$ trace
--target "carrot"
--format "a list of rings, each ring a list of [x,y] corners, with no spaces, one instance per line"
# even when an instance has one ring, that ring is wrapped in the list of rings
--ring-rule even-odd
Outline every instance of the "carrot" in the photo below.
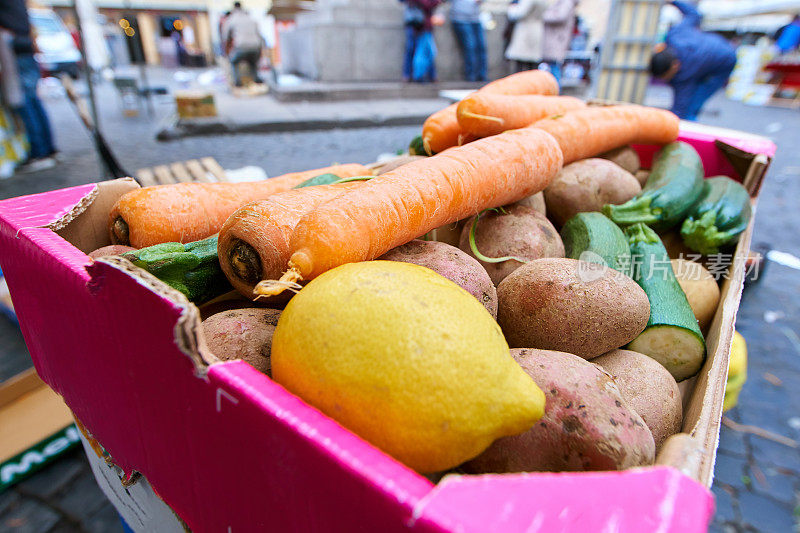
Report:
[[[546,188],[562,166],[562,156],[555,138],[533,127],[510,131],[449,150],[435,156],[410,163],[380,176],[319,206],[302,218],[295,228],[291,239],[289,269],[278,281],[261,281],[255,288],[256,294],[266,296],[280,293],[286,285],[302,280],[309,280],[341,264],[372,259],[431,230],[478,213],[484,209],[512,203]]]
[[[424,123],[422,136],[425,149],[429,155],[440,152],[450,147],[463,145],[475,139],[475,137],[463,132],[459,126],[456,111],[458,104],[454,104],[432,114]],[[559,88],[556,79],[548,72],[537,70],[530,70],[511,75],[492,82],[481,88],[478,92],[485,92],[510,95],[527,94],[557,95]]]
[[[203,239],[218,232],[227,218],[237,209],[248,202],[265,198],[273,194],[287,190],[312,177],[326,173],[331,173],[343,178],[371,174],[367,168],[359,164],[346,164],[287,174],[259,182],[229,183],[181,183],[148,187],[131,191],[123,195],[112,208],[109,221],[109,231],[112,243],[129,245],[139,248],[167,242],[191,242]]]
[[[666,144],[676,140],[679,132],[679,119],[672,113],[665,110],[636,105],[616,105],[618,106],[590,107],[571,111],[537,121],[532,126],[545,130],[555,137],[562,149],[565,164],[599,155],[610,150],[630,144]]]
[[[485,137],[497,134],[510,129],[515,129],[528,126],[541,119],[551,115],[561,114],[568,111],[586,107],[585,103],[580,99],[569,96],[515,95],[494,94],[489,92],[479,91],[467,97],[458,104],[457,111],[458,123],[462,130],[477,137]]]
[[[231,215],[220,230],[217,249],[221,268],[233,287],[246,297],[254,298],[253,290],[256,283],[262,279],[277,279],[288,267],[290,238],[297,223],[306,214],[324,202],[362,185],[363,181],[337,184],[323,185],[290,190],[273,195],[266,199],[250,203],[240,208]]]

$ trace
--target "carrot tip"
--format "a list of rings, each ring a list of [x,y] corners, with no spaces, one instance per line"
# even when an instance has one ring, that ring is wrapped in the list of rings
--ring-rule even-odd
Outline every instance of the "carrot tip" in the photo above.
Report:
[[[502,126],[504,122],[503,118],[477,114],[467,111],[461,111],[460,114],[469,118],[473,118],[483,120],[487,120],[496,122]]]
[[[253,290],[257,300],[262,297],[266,297],[278,295],[287,290],[297,293],[302,289],[302,285],[296,282],[303,280],[300,272],[293,266],[283,274],[279,280],[263,280],[256,284]]]

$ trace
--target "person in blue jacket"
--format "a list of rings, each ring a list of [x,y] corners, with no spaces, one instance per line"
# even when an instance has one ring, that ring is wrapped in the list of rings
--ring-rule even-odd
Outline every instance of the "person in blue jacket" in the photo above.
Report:
[[[664,48],[652,55],[650,69],[652,75],[667,82],[672,86],[674,95],[672,111],[682,119],[695,120],[707,100],[726,84],[736,62],[735,48],[721,36],[699,30],[702,17],[693,4],[679,0],[670,2],[682,12],[683,18],[681,22],[669,30],[666,36]]]

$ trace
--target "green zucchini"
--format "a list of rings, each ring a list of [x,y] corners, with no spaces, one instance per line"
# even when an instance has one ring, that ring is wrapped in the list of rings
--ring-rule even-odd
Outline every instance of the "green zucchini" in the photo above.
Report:
[[[602,264],[630,276],[631,258],[628,240],[620,228],[600,212],[584,212],[577,214],[568,220],[562,228],[560,233],[565,249],[565,257]]]
[[[233,289],[220,268],[217,252],[218,234],[206,239],[185,244],[173,242],[159,244],[123,254],[122,256],[155,276],[170,286],[186,295],[189,300],[195,303],[203,303]]]
[[[679,382],[698,373],[706,358],[706,345],[691,307],[673,272],[668,254],[657,234],[642,222],[626,228],[625,232],[628,237],[633,265],[633,278],[647,294],[650,304],[650,317],[644,331],[628,345],[629,349],[648,355],[663,365]]]
[[[428,155],[424,147],[422,136],[418,134],[410,143],[408,149],[408,153],[411,155],[427,156]]]
[[[655,159],[651,173],[641,193],[622,205],[605,205],[601,211],[617,224],[624,226],[642,222],[658,230],[668,229],[682,222],[686,215],[696,204],[704,190],[704,175],[702,162],[696,150],[688,144],[681,142],[675,142],[665,146]]]
[[[336,182],[342,178],[334,174],[330,173],[325,173],[308,179],[292,188],[296,189],[311,186],[331,184]]]
[[[719,176],[706,180],[706,190],[681,226],[681,234],[683,241],[690,249],[705,255],[718,253],[720,248],[735,243],[742,232],[747,228],[751,215],[751,206],[749,193],[742,185],[729,177]]]

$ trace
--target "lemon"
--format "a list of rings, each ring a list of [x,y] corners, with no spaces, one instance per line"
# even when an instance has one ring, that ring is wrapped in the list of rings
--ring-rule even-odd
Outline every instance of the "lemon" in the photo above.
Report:
[[[315,278],[290,301],[281,317],[273,337],[271,357],[274,380],[366,440],[417,471],[426,473],[449,469],[478,455],[497,438],[525,432],[544,414],[544,393],[511,357],[501,330],[481,303],[463,289],[429,269],[414,264],[388,261],[372,261],[342,265]]]

